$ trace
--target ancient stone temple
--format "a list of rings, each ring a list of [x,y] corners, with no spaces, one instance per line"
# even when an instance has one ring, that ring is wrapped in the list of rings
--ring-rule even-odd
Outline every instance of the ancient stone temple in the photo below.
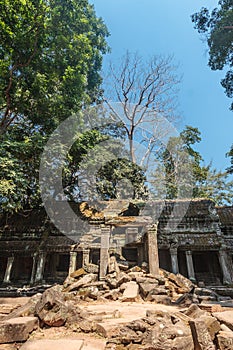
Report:
[[[107,269],[109,258],[113,253],[120,263],[129,266],[146,264],[150,273],[157,275],[159,267],[175,273],[180,273],[198,283],[203,283],[208,286],[215,285],[233,284],[233,267],[232,263],[233,249],[233,207],[216,207],[211,200],[203,199],[193,200],[173,200],[131,203],[124,201],[99,202],[95,209],[84,203],[71,206],[77,209],[77,213],[87,223],[85,232],[77,232],[77,237],[63,235],[51,222],[43,209],[26,211],[12,215],[2,214],[0,218],[0,285],[5,286],[20,286],[40,284],[50,284],[56,282],[62,282],[67,275],[81,267],[89,269],[98,269],[100,279],[105,277]]]

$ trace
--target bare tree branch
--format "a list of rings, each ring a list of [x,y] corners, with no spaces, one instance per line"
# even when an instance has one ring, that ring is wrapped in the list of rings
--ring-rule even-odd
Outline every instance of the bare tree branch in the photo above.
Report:
[[[117,111],[114,103],[109,102],[108,96],[104,96],[110,110],[123,124],[126,131],[130,150],[131,161],[136,162],[135,149],[135,136],[138,128],[143,128],[145,124],[150,124],[151,136],[141,135],[142,141],[146,146],[145,153],[141,156],[140,165],[148,165],[150,154],[158,147],[158,140],[166,136],[166,130],[159,130],[160,125],[159,118],[163,117],[168,120],[174,119],[175,105],[177,94],[176,87],[180,80],[176,76],[175,71],[176,67],[172,64],[173,58],[169,56],[170,57],[153,56],[148,63],[144,63],[141,57],[137,54],[131,54],[127,51],[124,57],[123,57],[119,66],[111,64],[110,69],[111,74],[109,78],[110,94],[112,100],[121,104],[122,108],[121,112]]]

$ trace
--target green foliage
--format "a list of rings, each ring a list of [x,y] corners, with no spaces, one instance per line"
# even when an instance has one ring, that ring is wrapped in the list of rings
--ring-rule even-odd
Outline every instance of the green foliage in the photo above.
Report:
[[[179,197],[192,197],[190,196],[199,197],[199,192],[198,187],[193,183],[200,182],[206,177],[205,169],[201,168],[200,163],[202,159],[201,155],[193,149],[193,145],[201,141],[199,129],[187,125],[186,128],[181,132],[179,137],[174,137],[170,138],[166,149],[162,153],[161,157],[165,170],[166,185],[167,195],[166,193],[167,198],[171,199]]]
[[[102,64],[102,56],[108,49],[106,42],[108,31],[102,20],[96,16],[93,6],[89,4],[87,0],[53,0],[49,1],[41,0],[5,0],[0,2],[0,133],[1,137],[0,152],[0,200],[1,206],[4,210],[13,211],[23,208],[38,207],[41,203],[38,180],[39,174],[40,157],[49,135],[59,122],[74,114],[78,114],[80,110],[92,103],[97,103],[102,96],[100,71]],[[95,129],[80,136],[67,158],[67,163],[64,172],[64,181],[65,187],[69,188],[68,173],[74,175],[70,182],[75,181],[75,170],[82,158],[99,140],[102,136]],[[78,122],[82,122],[81,118],[77,118]]]
[[[194,198],[203,197],[212,199],[219,205],[232,204],[233,183],[230,179],[229,175],[225,172],[218,171],[212,168],[211,164],[207,165],[208,166],[203,165],[203,160],[199,152],[198,152],[192,147],[201,140],[200,130],[187,125],[186,128],[181,132],[179,137],[170,138],[166,149],[161,153],[159,159],[163,162],[158,165],[157,169],[153,175],[152,183],[153,187],[152,191],[155,198],[162,199],[166,198],[170,199],[190,197]]]
[[[225,156],[230,157],[231,163],[231,165],[227,170],[228,173],[233,174],[233,145],[232,145],[230,150],[227,154],[227,155]]]
[[[203,193],[202,196],[209,198],[214,200],[217,205],[232,205],[233,203],[233,180],[231,180],[229,174],[226,172],[219,171],[211,168],[211,164],[207,168],[207,174],[206,178],[201,185],[200,190]]]
[[[59,120],[64,120],[73,112],[77,112],[83,104],[97,101],[100,93],[101,78],[99,74],[102,62],[102,54],[107,52],[105,37],[109,34],[101,19],[96,17],[93,6],[89,5],[87,0],[53,0],[49,1],[41,0],[5,0],[0,2],[0,94],[0,132],[4,133],[11,123],[25,118],[38,125],[42,125],[46,130],[52,130]]]
[[[43,149],[45,143],[46,137],[33,129],[28,124],[21,124],[23,125],[12,128],[10,133],[3,135],[0,147],[0,176],[1,180],[0,185],[0,198],[1,208],[6,211],[16,211],[22,208],[27,209],[39,205],[41,201],[39,193],[38,178],[40,155]]]
[[[221,83],[225,90],[226,95],[230,98],[233,98],[233,73],[232,69],[233,65],[233,56],[232,52],[233,36],[233,4],[232,0],[221,0],[217,3],[220,5],[211,12],[206,8],[202,8],[201,11],[192,15],[192,20],[195,24],[195,28],[201,33],[205,33],[207,42],[209,47],[209,65],[212,70],[221,70],[225,67],[230,69],[226,74],[225,78],[221,82]],[[233,111],[233,102],[230,107]]]
[[[118,158],[107,163],[98,170],[97,177],[97,190],[101,197],[106,200],[111,199],[123,199],[127,198],[132,199],[146,199],[148,194],[147,189],[145,185],[146,178],[143,171],[139,166],[128,159],[124,158]]]

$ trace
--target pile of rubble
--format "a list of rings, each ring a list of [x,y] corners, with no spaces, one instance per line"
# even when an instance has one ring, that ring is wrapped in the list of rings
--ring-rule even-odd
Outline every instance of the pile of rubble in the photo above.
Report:
[[[219,312],[210,314],[200,309],[197,305],[193,304],[186,310],[182,312],[174,312],[154,311],[148,310],[146,317],[133,321],[119,328],[116,328],[107,341],[106,350],[121,350],[125,349],[132,350],[184,350],[213,350],[217,349],[222,350],[228,350],[233,349],[233,318],[233,311]]]
[[[125,349],[132,350],[166,350],[171,349],[202,350],[228,350],[233,349],[233,303],[230,309],[232,300],[227,300],[229,308],[225,308],[220,304],[226,301],[210,290],[198,287],[186,278],[179,274],[173,274],[160,269],[160,276],[153,276],[147,273],[146,267],[135,267],[128,269],[126,265],[117,263],[115,257],[111,257],[108,268],[108,273],[103,281],[98,281],[98,267],[94,265],[89,265],[72,273],[65,281],[63,285],[56,285],[46,290],[43,294],[39,293],[31,297],[25,305],[13,308],[8,305],[0,305],[0,344],[25,342],[34,330],[46,327],[65,327],[72,332],[96,333],[106,339],[106,350],[121,350]],[[146,309],[142,317],[132,317],[130,321],[121,316],[121,312],[117,308],[110,313],[105,311],[105,304],[130,305],[145,305]],[[85,305],[96,305],[102,307],[101,312],[91,312]],[[153,307],[158,304],[162,304],[159,310]]]
[[[67,278],[64,283],[64,287],[63,291],[71,293],[81,300],[90,301],[96,300],[101,301],[112,300],[116,301],[129,302],[145,301],[168,305],[179,304],[183,304],[188,305],[192,303],[199,303],[205,301],[227,301],[231,302],[231,298],[218,296],[214,291],[204,288],[199,288],[188,279],[180,274],[174,274],[161,269],[159,276],[153,276],[147,272],[147,266],[143,267],[136,266],[129,269],[126,264],[116,262],[115,256],[112,256],[109,261],[108,272],[103,281],[98,281],[98,266],[91,264],[72,273]]]

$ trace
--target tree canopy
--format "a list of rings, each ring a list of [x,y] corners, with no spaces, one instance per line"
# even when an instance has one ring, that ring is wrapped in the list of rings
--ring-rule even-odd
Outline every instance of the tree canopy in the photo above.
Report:
[[[61,121],[73,114],[77,115],[77,120],[82,121],[82,115],[78,112],[86,106],[98,102],[102,94],[100,71],[102,67],[102,57],[108,50],[106,39],[108,31],[101,18],[97,18],[93,6],[89,4],[87,0],[33,0],[2,0],[0,4],[0,136],[1,140],[0,147],[0,197],[1,207],[7,210],[17,210],[21,208],[31,208],[41,204],[38,179],[40,159],[41,154],[50,134]],[[76,142],[80,147],[76,157],[80,159],[87,149],[93,146],[96,134],[93,130],[91,135],[85,135]]]
[[[38,0],[34,1],[28,0],[2,0],[0,6],[0,134],[4,133],[13,122],[20,122],[26,118],[36,125],[41,125],[48,130],[52,130],[59,120],[64,120],[72,113],[78,111],[83,105],[97,100],[100,94],[102,54],[106,53],[108,48],[105,39],[108,34],[107,29],[102,20],[96,16],[93,7],[85,0]]]
[[[213,168],[211,164],[205,165],[201,154],[195,150],[195,145],[201,141],[201,134],[197,127],[186,126],[185,128],[178,137],[172,137],[168,142],[166,149],[161,152],[159,156],[160,163],[157,169],[153,174],[154,178],[152,182],[153,187],[152,192],[156,198],[166,198],[170,199],[181,198],[185,198],[187,194],[189,198],[193,198],[204,197],[212,199],[219,205],[232,204],[233,181],[231,181],[227,172],[219,171]]]
[[[207,42],[209,47],[209,65],[212,70],[221,70],[224,68],[228,69],[225,78],[221,82],[221,83],[225,90],[226,95],[231,99],[233,96],[233,53],[232,49],[233,41],[233,4],[232,0],[220,0],[218,3],[218,7],[214,8],[211,13],[207,8],[203,7],[199,12],[192,15],[192,20],[194,24],[195,22],[195,27],[200,33],[204,33]],[[231,105],[231,110],[233,110],[233,102]]]

